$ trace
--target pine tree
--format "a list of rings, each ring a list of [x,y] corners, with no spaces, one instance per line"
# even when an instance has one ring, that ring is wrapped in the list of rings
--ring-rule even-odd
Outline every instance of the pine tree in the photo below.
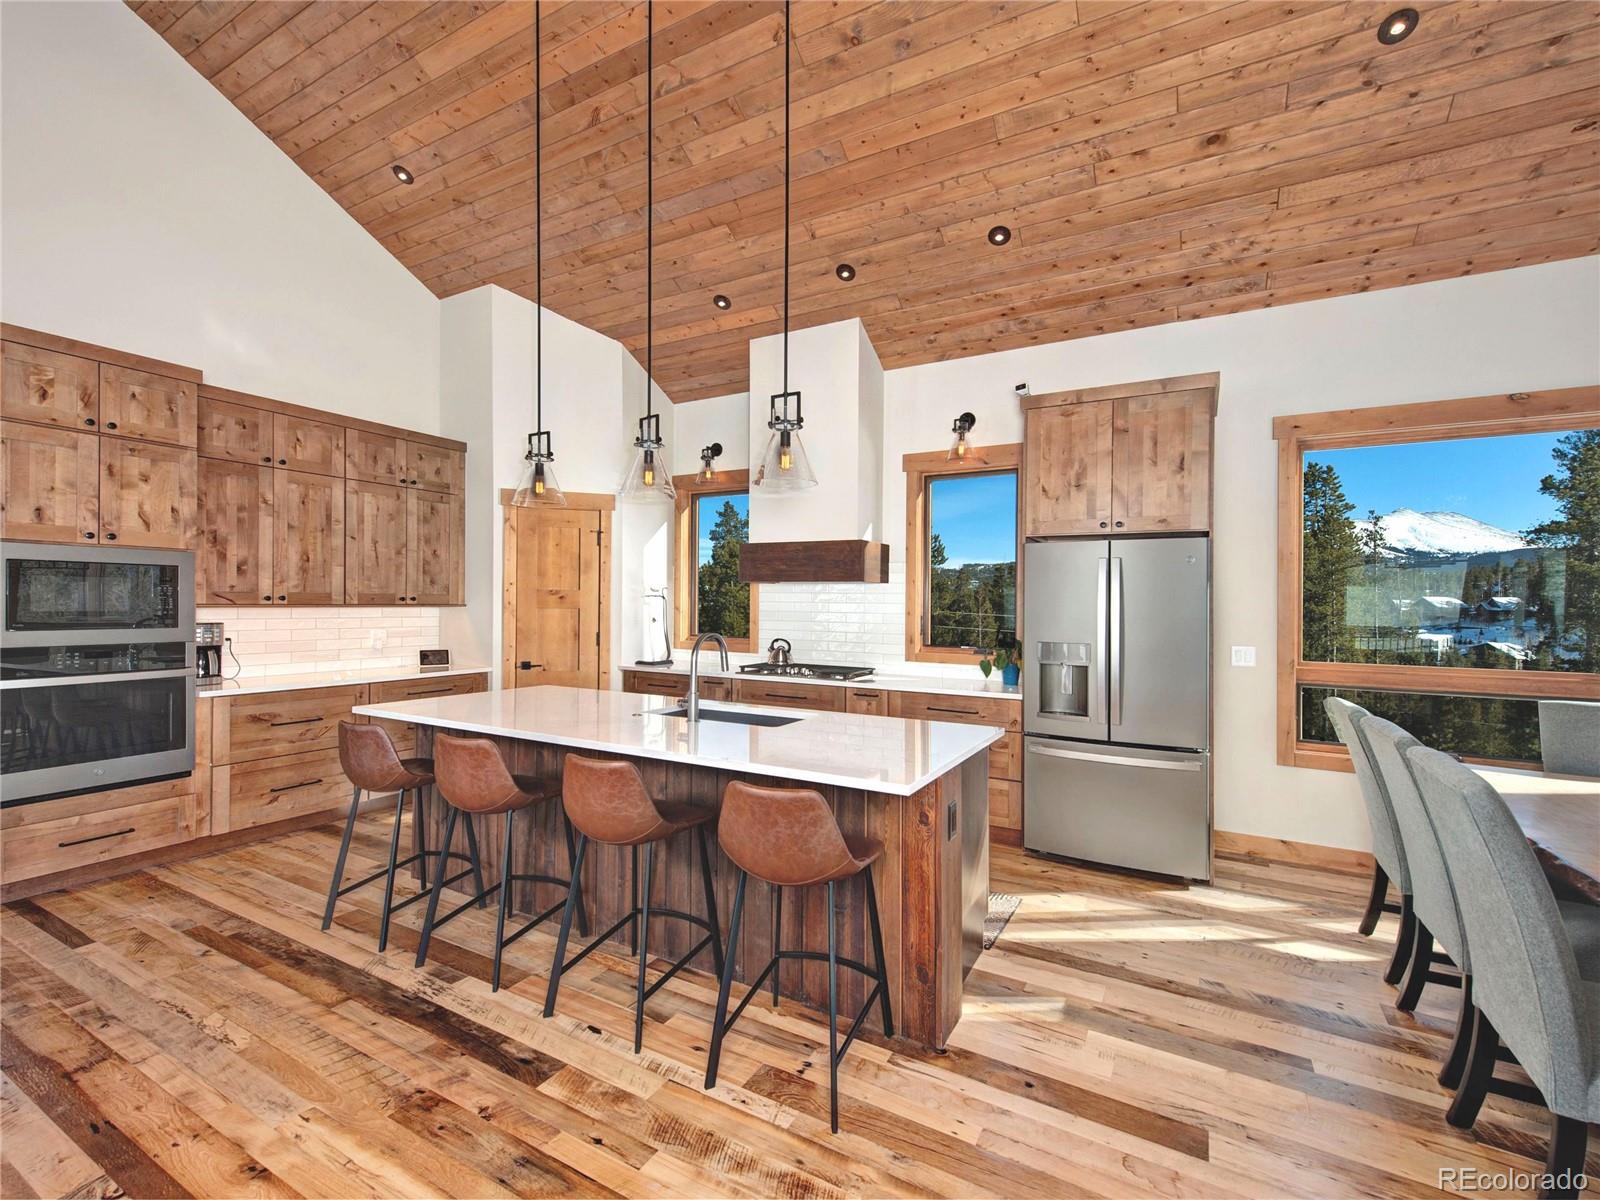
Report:
[[[1328,464],[1306,463],[1303,475],[1302,598],[1303,654],[1309,661],[1346,661],[1353,657],[1353,647],[1346,622],[1346,590],[1351,572],[1362,563],[1362,549],[1350,513],[1355,509],[1345,496],[1336,470]]]
[[[1539,491],[1554,500],[1561,515],[1526,531],[1525,536],[1534,543],[1564,550],[1565,626],[1559,632],[1559,653],[1554,654],[1553,666],[1557,669],[1584,672],[1600,672],[1600,429],[1579,430],[1561,437],[1551,453],[1560,472],[1543,477]]]
[[[748,540],[748,517],[742,517],[732,501],[724,500],[709,536],[712,547],[711,559],[699,567],[697,585],[697,627],[700,632],[716,632],[730,638],[749,637],[749,585],[739,580],[739,547]]]

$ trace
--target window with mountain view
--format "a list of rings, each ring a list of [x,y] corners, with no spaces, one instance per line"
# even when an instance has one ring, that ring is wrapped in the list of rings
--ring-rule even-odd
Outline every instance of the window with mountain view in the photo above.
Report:
[[[694,495],[692,499],[692,523],[695,560],[694,613],[692,634],[719,633],[731,641],[750,637],[750,585],[739,580],[739,548],[749,540],[749,497],[747,492]]]
[[[991,650],[1016,643],[1016,592],[1017,472],[1004,471],[931,476],[927,481],[926,608],[926,646]]]
[[[1469,757],[1533,763],[1539,760],[1537,699],[1593,694],[1600,677],[1600,428],[1562,429],[1558,417],[1525,417],[1525,396],[1406,407],[1405,414],[1441,434],[1431,439],[1379,419],[1369,433],[1333,429],[1333,420],[1361,421],[1361,412],[1284,419],[1301,423],[1287,452],[1297,453],[1299,472],[1299,606],[1293,694],[1285,697],[1295,749],[1338,744],[1322,706],[1327,695],[1340,695],[1400,724],[1427,744]],[[1514,416],[1451,422],[1427,409],[1460,411],[1499,403]],[[1492,435],[1471,436],[1488,424]]]

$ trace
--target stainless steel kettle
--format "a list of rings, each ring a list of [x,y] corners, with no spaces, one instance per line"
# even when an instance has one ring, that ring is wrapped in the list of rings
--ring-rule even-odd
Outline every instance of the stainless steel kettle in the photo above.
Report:
[[[786,638],[774,638],[768,646],[768,663],[772,665],[786,666],[790,664],[791,659],[792,645]]]

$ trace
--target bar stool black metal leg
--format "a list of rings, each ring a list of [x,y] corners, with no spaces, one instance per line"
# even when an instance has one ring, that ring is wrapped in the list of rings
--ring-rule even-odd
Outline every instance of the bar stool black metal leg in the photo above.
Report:
[[[358,813],[361,789],[354,788],[340,847],[336,860],[321,928],[325,931],[330,928],[352,838],[354,825]]]
[[[473,873],[478,905],[480,909],[487,908],[487,902],[478,843],[472,818],[469,813],[464,819],[471,866]],[[445,860],[441,856],[441,864]],[[453,814],[458,810],[452,809]]]
[[[1461,999],[1456,1032],[1446,1059],[1438,1077],[1440,1084],[1452,1090],[1458,1087],[1465,1072],[1473,1024],[1472,980],[1470,976],[1462,975]]]
[[[404,818],[406,792],[403,788],[397,795],[385,882],[383,904],[377,949],[380,954],[386,950],[390,923],[394,884],[400,839]]]
[[[881,978],[880,998],[882,1023],[884,1035],[892,1037],[894,1033],[886,965],[886,957],[883,944],[879,909],[871,865],[863,873],[865,877],[870,927],[877,969]]]
[[[837,1075],[838,1065],[837,988],[837,961],[835,896],[836,884],[831,880],[827,886],[828,922],[828,981],[830,1048],[830,1123],[832,1132],[839,1132]]]
[[[649,912],[655,842],[645,845],[640,911],[636,920],[639,927],[639,943],[634,1048],[636,1054],[641,1052],[645,1002],[645,982],[648,959]]]
[[[429,789],[419,788],[414,790],[413,811],[413,822],[415,841],[417,849],[421,856],[418,861],[420,874],[420,889],[426,891],[429,887],[426,815],[424,804],[424,792]],[[444,865],[441,861],[440,868],[442,874]]]
[[[561,816],[566,838],[570,880],[576,860],[574,829],[563,808]],[[588,938],[589,929],[585,905],[580,891],[578,898],[575,920],[580,937]]]
[[[513,834],[515,811],[508,811],[505,815],[501,878],[498,898],[491,988],[492,992],[498,991],[500,985],[505,923],[512,880]]]
[[[434,922],[442,892],[445,873],[442,864],[447,861],[459,812],[454,806],[449,806],[440,856],[441,867],[435,874],[434,886],[431,891],[421,934],[415,966],[419,968],[425,964]]]
[[[708,1090],[715,1085],[735,964],[735,955],[732,951],[739,935],[748,877],[747,873],[740,870],[730,917],[729,938],[729,950],[720,979],[719,992],[714,1018],[705,1085]]]
[[[547,1018],[553,1015],[560,981],[566,960],[566,952],[574,916],[574,911],[581,893],[581,872],[588,844],[588,838],[580,833],[577,839],[576,850],[571,869],[568,897],[564,909],[552,966],[542,1015]]]
[[[640,866],[638,845],[633,845],[631,849],[630,892],[630,911],[636,911],[639,907],[639,892],[638,887]],[[637,920],[629,924],[629,946],[631,955],[637,955],[639,951],[639,932]]]
[[[776,960],[773,965],[771,982],[772,1002],[775,1009],[779,1006],[780,986],[780,977],[782,966],[782,958],[777,958],[781,945],[783,888],[779,885],[773,883],[770,887],[772,895],[773,912],[772,921],[772,947]]]
[[[720,977],[723,969],[724,955],[714,884],[711,869],[705,825],[696,826],[705,901],[711,937],[710,949],[712,953],[714,972]]]

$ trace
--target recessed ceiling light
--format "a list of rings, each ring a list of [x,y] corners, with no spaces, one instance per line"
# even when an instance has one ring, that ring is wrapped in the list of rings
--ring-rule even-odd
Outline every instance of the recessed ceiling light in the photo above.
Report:
[[[409,185],[414,183],[415,179],[414,175],[404,166],[397,164],[392,167],[393,175],[403,184]]]
[[[1012,234],[1010,228],[1003,225],[996,225],[989,230],[986,236],[989,243],[998,246],[1007,244],[1011,240]]]
[[[850,263],[839,263],[835,269],[835,273],[838,278],[843,281],[849,281],[854,279],[856,275],[856,269]]]
[[[1394,12],[1384,19],[1377,33],[1378,40],[1385,45],[1393,45],[1405,39],[1416,27],[1419,21],[1419,13],[1414,8],[1404,8]]]
[[[719,309],[726,310],[731,308],[731,302],[730,298],[722,294],[716,294],[713,298],[714,305]]]

